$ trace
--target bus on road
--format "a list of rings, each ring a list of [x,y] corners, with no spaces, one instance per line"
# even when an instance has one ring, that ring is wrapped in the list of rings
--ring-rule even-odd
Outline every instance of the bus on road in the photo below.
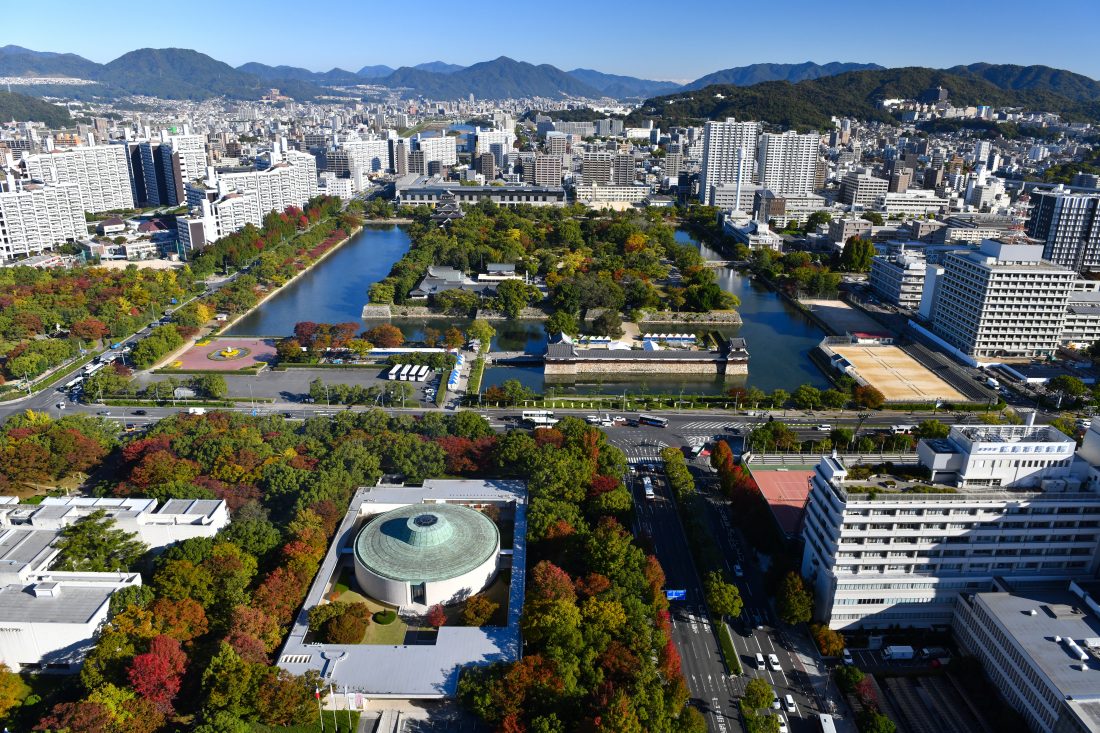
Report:
[[[655,493],[653,487],[651,478],[648,475],[643,478],[643,484],[644,494],[647,501],[651,501],[655,500]]]
[[[646,425],[664,428],[668,427],[668,421],[667,419],[655,416],[643,414],[639,414],[638,419],[639,425]]]
[[[819,714],[818,719],[822,733],[836,733],[836,728],[834,724],[832,716],[827,714]]]
[[[543,410],[530,410],[528,411],[523,411],[521,415],[522,421],[534,426],[554,426],[558,421],[554,416],[553,411]]]

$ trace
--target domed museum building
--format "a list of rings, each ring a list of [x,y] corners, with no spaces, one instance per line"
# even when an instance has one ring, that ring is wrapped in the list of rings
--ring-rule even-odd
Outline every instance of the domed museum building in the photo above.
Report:
[[[496,524],[481,512],[462,505],[442,503],[418,503],[391,510],[373,518],[360,530],[354,542],[354,567],[356,579],[364,592],[379,601],[397,606],[444,604],[461,600],[482,590],[492,582],[497,572],[500,552],[500,535]]]

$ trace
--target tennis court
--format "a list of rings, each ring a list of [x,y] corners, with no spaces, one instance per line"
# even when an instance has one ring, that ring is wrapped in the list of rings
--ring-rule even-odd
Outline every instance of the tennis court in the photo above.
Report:
[[[967,401],[966,397],[899,348],[895,346],[831,346],[829,348],[849,361],[861,377],[881,392],[888,402],[900,402]]]
[[[795,536],[799,530],[803,512],[809,492],[809,480],[813,474],[813,470],[792,470],[753,465],[751,468],[752,476],[769,506],[777,524],[786,536]]]

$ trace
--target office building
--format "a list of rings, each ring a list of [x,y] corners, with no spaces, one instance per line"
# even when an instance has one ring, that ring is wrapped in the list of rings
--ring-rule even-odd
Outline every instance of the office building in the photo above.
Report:
[[[1050,426],[1026,425],[954,425],[947,438],[921,441],[917,451],[920,463],[932,478],[913,481],[897,476],[891,489],[876,491],[863,480],[849,478],[848,468],[836,456],[823,458],[813,472],[802,534],[805,544],[801,573],[814,589],[816,617],[833,628],[945,627],[950,624],[959,593],[989,592],[995,579],[1038,581],[1088,577],[1096,572],[1100,545],[1100,501],[1094,469],[1086,459],[1074,456],[1075,441]]]
[[[731,117],[724,121],[708,121],[704,126],[702,172],[700,187],[700,195],[704,204],[713,205],[713,189],[724,184],[740,184],[745,185],[753,183],[756,169],[756,156],[760,130],[760,122],[737,122]]]
[[[828,222],[828,238],[838,245],[844,245],[851,237],[864,238],[871,238],[872,225],[870,221],[860,218],[840,218]]]
[[[495,130],[483,129],[479,127],[474,127],[472,151],[475,157],[491,151],[491,145],[500,144],[504,149],[509,150],[513,148],[516,138],[514,131],[510,128]]]
[[[549,132],[546,137],[546,150],[548,154],[564,158],[568,151],[568,138],[566,134],[561,132]]]
[[[1073,271],[1043,260],[1041,246],[985,240],[977,251],[956,252],[947,254],[932,310],[932,331],[945,342],[969,357],[1048,357],[1055,353],[1061,338],[1066,307],[1076,276]]]
[[[428,168],[424,150],[412,150],[407,153],[408,174],[425,175],[428,173]]]
[[[614,166],[613,184],[617,186],[631,186],[635,180],[635,160],[632,153],[619,153],[615,155]]]
[[[907,253],[903,250],[899,253],[887,255],[877,255],[873,258],[869,279],[871,287],[877,296],[885,302],[900,307],[915,310],[919,307],[923,291],[927,264],[923,256],[913,253]]]
[[[684,161],[683,146],[679,143],[668,143],[665,158],[663,164],[663,172],[665,176],[670,178],[674,181],[683,170],[683,159]]]
[[[65,242],[72,242],[88,236],[80,187],[76,182],[54,185],[18,181],[14,192],[0,192],[0,259],[6,261],[38,254]]]
[[[1043,255],[1045,259],[1080,272],[1100,267],[1100,193],[1073,193],[1060,186],[1050,191],[1035,191],[1031,193],[1032,210],[1027,226],[1027,235],[1042,242],[1044,246]]]
[[[492,152],[486,151],[476,158],[478,171],[488,182],[496,178],[496,165],[494,156]]]
[[[28,156],[23,160],[28,178],[50,184],[76,183],[79,188],[83,210],[91,213],[116,210],[131,209],[135,207],[134,193],[130,180],[130,166],[125,148],[115,145],[73,147],[48,153]]]
[[[841,184],[839,196],[840,201],[851,206],[865,208],[874,208],[888,192],[889,184],[887,180],[874,177],[870,173],[853,171],[845,175]]]
[[[584,184],[576,186],[576,202],[594,208],[607,208],[617,210],[624,210],[635,206],[645,201],[651,193],[649,186],[639,185],[629,185],[625,186],[613,185]]]
[[[820,144],[820,135],[815,133],[807,134],[799,134],[793,131],[789,131],[782,133],[765,133],[760,136],[756,157],[758,172],[757,180],[761,185],[777,194],[810,194],[814,189]]]
[[[936,196],[935,192],[922,189],[914,189],[903,192],[887,192],[881,198],[880,210],[887,216],[897,216],[906,217],[923,216],[929,214],[946,212],[949,205],[948,198]]]
[[[527,185],[504,185],[464,186],[449,184],[437,179],[409,176],[410,180],[398,182],[395,192],[397,205],[424,206],[434,207],[442,202],[456,203],[461,206],[472,205],[488,200],[500,206],[562,206],[566,204],[565,190],[560,184],[552,187],[542,187]]]
[[[398,177],[409,174],[409,153],[408,144],[405,138],[397,138],[389,140],[390,150],[390,168],[394,173]]]

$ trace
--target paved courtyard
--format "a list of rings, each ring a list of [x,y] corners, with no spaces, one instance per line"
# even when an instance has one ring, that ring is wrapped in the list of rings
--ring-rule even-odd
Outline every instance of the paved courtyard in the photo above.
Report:
[[[276,354],[274,341],[270,339],[240,338],[216,338],[205,342],[200,342],[190,348],[177,359],[165,366],[172,369],[235,371],[266,363],[274,362]]]
[[[847,359],[853,365],[860,376],[880,391],[888,402],[932,402],[937,400],[952,401],[967,401],[960,392],[896,346],[847,346],[829,345],[831,350]]]

